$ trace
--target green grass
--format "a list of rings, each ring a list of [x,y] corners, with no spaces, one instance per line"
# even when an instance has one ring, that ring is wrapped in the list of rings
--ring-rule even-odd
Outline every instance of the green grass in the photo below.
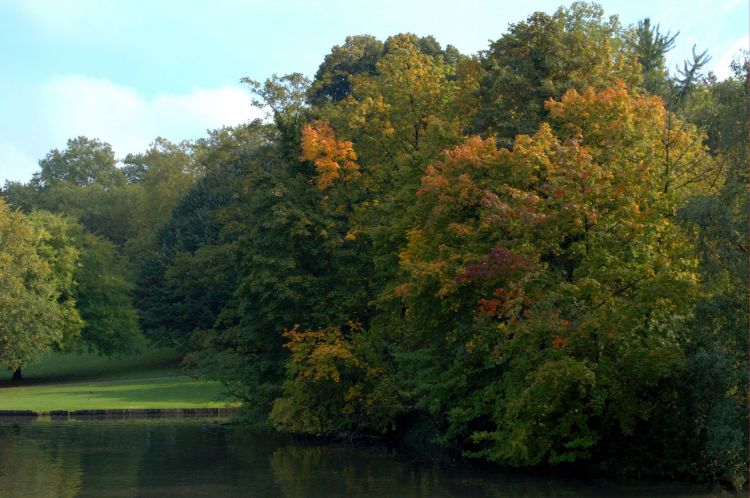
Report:
[[[165,348],[148,350],[134,355],[108,357],[90,353],[48,353],[35,363],[23,368],[22,372],[27,382],[37,383],[42,382],[57,382],[79,380],[96,380],[130,378],[141,378],[174,375],[180,375],[178,367],[180,360],[180,355],[173,350]],[[8,373],[8,380],[12,376]]]
[[[131,408],[189,408],[225,406],[225,402],[219,402],[222,389],[221,384],[184,377],[170,377],[172,378],[130,380],[61,384],[44,384],[25,387],[7,387],[0,389],[0,409],[11,410],[30,410],[39,411]]]
[[[38,362],[23,369],[24,382],[16,383],[6,380],[0,381],[0,410],[32,410],[37,411],[136,408],[193,408],[226,406],[227,402],[222,397],[222,387],[219,383],[192,378],[178,369],[179,354],[167,349],[155,349],[137,355],[108,358],[86,353],[49,353]]]

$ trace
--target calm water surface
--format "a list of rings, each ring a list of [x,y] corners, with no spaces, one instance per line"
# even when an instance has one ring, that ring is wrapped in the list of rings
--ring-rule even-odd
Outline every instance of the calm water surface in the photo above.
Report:
[[[0,494],[3,498],[76,497],[311,497],[363,496],[374,497],[597,497],[733,497],[741,495],[684,485],[629,485],[585,482],[438,465],[415,460],[405,453],[379,446],[324,445],[263,432],[223,427],[210,420],[192,420],[56,421],[42,420],[0,420]]]

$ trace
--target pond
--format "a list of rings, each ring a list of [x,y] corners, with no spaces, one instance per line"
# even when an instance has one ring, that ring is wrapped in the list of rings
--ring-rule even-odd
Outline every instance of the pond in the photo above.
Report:
[[[714,489],[685,485],[657,484],[621,484],[572,480],[426,463],[404,452],[382,446],[364,446],[344,444],[322,444],[281,435],[221,425],[209,419],[84,420],[16,419],[0,421],[0,496],[11,498],[37,497],[216,497],[231,496],[254,497],[326,497],[349,496],[388,497],[638,497],[646,496],[681,497],[741,496]]]

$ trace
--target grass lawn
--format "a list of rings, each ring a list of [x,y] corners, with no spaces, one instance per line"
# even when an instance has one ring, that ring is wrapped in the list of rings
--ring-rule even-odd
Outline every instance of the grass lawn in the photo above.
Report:
[[[227,406],[227,400],[222,397],[222,387],[219,383],[192,378],[178,369],[179,357],[174,351],[159,348],[136,355],[110,358],[84,353],[49,353],[38,362],[23,369],[24,381],[19,383],[10,382],[10,372],[5,380],[0,380],[0,410],[32,410],[37,411],[133,408],[194,408]]]

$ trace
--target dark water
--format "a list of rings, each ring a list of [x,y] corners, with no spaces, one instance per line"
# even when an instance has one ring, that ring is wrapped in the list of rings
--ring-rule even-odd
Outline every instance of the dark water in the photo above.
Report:
[[[0,496],[4,498],[41,497],[217,497],[230,496],[253,497],[335,497],[339,496],[410,497],[678,497],[741,496],[712,489],[681,485],[630,485],[584,482],[437,465],[415,460],[402,452],[380,446],[324,445],[268,433],[220,426],[209,420],[54,421],[50,420],[0,421]]]

